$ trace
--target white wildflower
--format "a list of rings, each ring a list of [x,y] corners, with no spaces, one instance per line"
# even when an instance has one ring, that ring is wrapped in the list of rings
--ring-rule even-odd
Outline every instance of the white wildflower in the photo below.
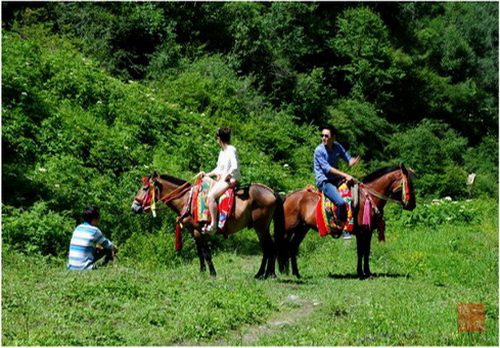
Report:
[[[47,169],[42,167],[41,166],[38,170],[43,173],[46,173],[47,171]]]

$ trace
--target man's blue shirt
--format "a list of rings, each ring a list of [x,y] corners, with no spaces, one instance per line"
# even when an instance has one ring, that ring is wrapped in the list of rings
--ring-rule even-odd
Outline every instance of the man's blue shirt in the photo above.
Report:
[[[316,181],[316,185],[318,186],[325,181],[335,180],[336,176],[330,173],[331,167],[338,169],[338,159],[343,158],[346,162],[350,161],[351,157],[339,142],[334,142],[331,151],[322,143],[315,149],[314,154],[314,169]]]

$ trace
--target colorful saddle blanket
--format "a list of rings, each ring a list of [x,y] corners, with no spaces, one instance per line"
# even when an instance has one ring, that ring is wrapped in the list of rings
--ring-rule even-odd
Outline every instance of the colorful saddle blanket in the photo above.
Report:
[[[350,191],[346,184],[341,184],[338,189],[345,203],[347,211],[347,222],[342,222],[337,218],[336,207],[324,194],[318,191],[320,198],[318,201],[316,208],[316,217],[319,234],[323,237],[331,234],[336,235],[341,235],[343,230],[350,232],[353,232],[353,222],[354,224],[352,205],[352,196]]]
[[[215,182],[215,181],[210,178],[204,178],[195,185],[192,197],[192,202],[191,209],[195,222],[207,222],[211,221],[210,213],[206,201],[209,191]],[[219,215],[218,220],[218,228],[223,231],[226,226],[226,222],[233,212],[234,204],[234,188],[229,188],[218,198],[218,211]]]

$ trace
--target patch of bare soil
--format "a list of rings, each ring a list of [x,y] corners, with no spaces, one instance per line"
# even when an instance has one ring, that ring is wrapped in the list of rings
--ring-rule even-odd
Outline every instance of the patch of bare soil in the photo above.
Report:
[[[262,336],[273,334],[285,326],[295,324],[312,313],[314,309],[319,303],[315,301],[308,301],[300,299],[299,296],[293,295],[289,295],[286,301],[281,304],[285,307],[285,309],[277,313],[267,322],[261,325],[249,326],[245,326],[233,333],[232,337],[239,341],[239,344],[243,346],[251,345],[257,341]],[[214,344],[222,346],[228,343],[220,341]],[[289,304],[292,304],[295,308],[287,310]]]

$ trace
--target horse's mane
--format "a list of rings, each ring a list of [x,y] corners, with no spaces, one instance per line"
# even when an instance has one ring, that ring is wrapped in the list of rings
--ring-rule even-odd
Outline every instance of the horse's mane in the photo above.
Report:
[[[399,167],[395,166],[389,166],[378,169],[370,174],[369,174],[362,179],[362,182],[365,183],[371,182],[384,175],[394,171],[400,169]]]
[[[163,174],[159,177],[162,179],[172,183],[179,186],[184,185],[188,181],[181,179],[165,174]]]

